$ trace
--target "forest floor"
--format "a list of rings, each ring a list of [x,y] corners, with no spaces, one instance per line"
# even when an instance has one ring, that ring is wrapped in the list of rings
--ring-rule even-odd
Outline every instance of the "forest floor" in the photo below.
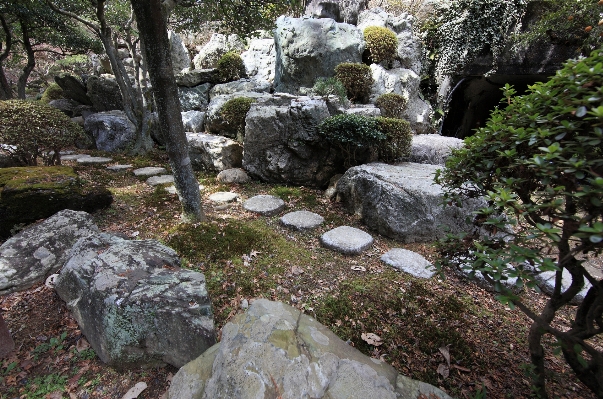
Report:
[[[183,266],[205,273],[218,330],[234,316],[242,311],[240,302],[261,297],[285,302],[312,316],[366,355],[384,360],[406,375],[438,386],[455,398],[475,398],[478,390],[485,390],[488,398],[531,398],[527,337],[530,321],[518,310],[512,310],[495,300],[495,294],[460,276],[453,270],[445,268],[443,276],[421,281],[387,266],[378,258],[392,248],[405,248],[419,253],[434,263],[438,254],[434,243],[402,244],[368,231],[358,218],[345,212],[341,204],[327,200],[320,190],[252,182],[244,185],[225,185],[217,182],[214,174],[198,173],[208,222],[185,225],[179,223],[179,203],[176,195],[169,194],[162,188],[152,188],[129,171],[114,173],[101,166],[74,166],[82,179],[107,186],[115,197],[110,208],[95,213],[94,218],[101,229],[135,239],[157,239],[179,251]],[[0,297],[0,309],[16,343],[16,350],[0,361],[0,398],[121,398],[139,381],[148,385],[138,398],[160,398],[164,396],[177,369],[173,367],[122,371],[104,365],[90,348],[76,322],[54,290],[41,284],[26,291]],[[242,200],[258,194],[279,195],[288,204],[285,212],[306,209],[322,215],[326,221],[319,229],[309,232],[294,232],[281,226],[277,217],[261,217],[243,210]],[[553,353],[553,340],[546,340],[547,385],[550,396],[556,398],[594,398],[562,359]],[[358,227],[372,234],[376,241],[372,248],[357,256],[344,256],[320,246],[320,234],[342,225]],[[112,155],[116,162],[137,166],[169,166],[164,152],[156,152],[144,158],[129,158]],[[216,206],[207,200],[208,195],[218,191],[232,191],[240,194],[241,200],[228,206]],[[532,291],[521,293],[523,300],[536,308],[543,307],[547,297]],[[574,308],[568,308],[554,321],[558,327],[567,328]],[[363,332],[377,334],[382,341],[370,344],[362,339]],[[450,366],[444,358],[447,352],[450,357]]]

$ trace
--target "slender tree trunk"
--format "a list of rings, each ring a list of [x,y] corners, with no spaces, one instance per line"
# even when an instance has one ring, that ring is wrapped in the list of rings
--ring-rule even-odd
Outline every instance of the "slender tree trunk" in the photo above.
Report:
[[[32,47],[29,35],[29,30],[26,23],[24,21],[20,21],[21,29],[22,30],[23,44],[26,50],[28,62],[18,80],[17,85],[17,90],[18,98],[23,99],[27,98],[25,92],[27,81],[36,64],[35,59],[35,54]]]
[[[0,100],[5,100],[13,98],[12,90],[9,84],[4,71],[3,66],[4,61],[7,59],[12,47],[12,35],[9,27],[3,15],[0,13],[0,24],[4,32],[6,39],[6,47],[2,50],[2,42],[0,42]]]
[[[159,124],[162,134],[166,139],[166,147],[175,179],[175,185],[182,203],[183,211],[183,217],[184,221],[201,220],[205,218],[202,210],[198,183],[194,175],[190,159],[188,155],[188,145],[182,122],[181,109],[175,79],[173,73],[167,30],[167,23],[160,0],[131,0],[138,27],[145,59],[159,116]]]

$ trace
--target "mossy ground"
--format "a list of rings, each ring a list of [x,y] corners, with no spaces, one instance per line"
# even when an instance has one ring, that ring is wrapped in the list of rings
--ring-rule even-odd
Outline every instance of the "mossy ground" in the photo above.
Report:
[[[137,239],[158,239],[174,248],[181,257],[183,266],[205,273],[218,329],[241,311],[241,303],[262,297],[288,303],[312,316],[367,355],[385,360],[405,375],[440,386],[454,397],[472,397],[483,384],[490,398],[530,397],[529,379],[520,365],[530,362],[526,340],[529,321],[517,310],[512,311],[495,300],[494,295],[446,270],[444,279],[419,280],[386,266],[378,258],[391,248],[400,247],[420,253],[435,262],[436,252],[433,243],[401,244],[371,232],[376,241],[372,248],[358,256],[344,256],[322,247],[318,240],[322,233],[344,224],[368,231],[355,216],[347,214],[339,203],[325,199],[322,191],[310,188],[263,184],[255,181],[245,184],[225,185],[217,182],[214,174],[198,173],[207,222],[186,225],[180,223],[180,206],[176,195],[169,194],[162,188],[151,188],[129,171],[109,172],[102,166],[74,166],[81,179],[108,186],[114,197],[111,207],[94,213],[94,218],[101,229]],[[30,392],[33,377],[53,374],[69,377],[65,386],[75,393],[86,391],[92,397],[120,397],[138,381],[146,381],[151,386],[138,398],[158,398],[168,386],[166,377],[174,368],[165,368],[120,374],[105,366],[97,359],[78,359],[52,366],[57,356],[50,353],[27,374],[22,366],[7,371],[10,358],[0,364],[0,398],[10,398]],[[18,294],[0,298],[4,317],[12,330],[22,359],[36,348],[38,332],[24,335],[21,325],[30,325],[41,330],[48,329],[45,319],[51,305],[59,309],[58,318],[50,324],[54,330],[47,336],[57,336],[66,331],[65,353],[73,350],[79,331],[59,299],[26,302],[30,308],[24,308]],[[262,217],[244,210],[241,205],[244,200],[258,194],[279,195],[286,203],[286,212],[305,209],[321,214],[326,222],[315,231],[299,232],[287,229],[280,224],[279,217]],[[547,343],[551,390],[555,397],[578,398],[590,395],[561,359],[552,354],[552,343]],[[158,152],[135,159],[112,155],[116,162],[145,166],[169,166],[165,153]],[[240,194],[240,201],[226,207],[214,205],[207,198],[216,191],[232,191]],[[439,348],[447,348],[451,357],[450,375],[446,378],[438,373],[438,367],[446,362]],[[374,333],[381,338],[382,345],[369,344],[362,339],[362,333]],[[524,293],[527,302],[539,304],[544,300],[540,294]],[[564,324],[568,315],[562,314],[558,323]],[[35,299],[41,293],[25,293]],[[36,315],[40,318],[39,323],[30,319]],[[47,297],[53,292],[41,290]]]

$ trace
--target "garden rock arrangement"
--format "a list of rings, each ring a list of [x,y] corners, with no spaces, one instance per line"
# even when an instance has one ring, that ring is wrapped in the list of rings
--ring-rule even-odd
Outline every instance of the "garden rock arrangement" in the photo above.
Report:
[[[393,267],[410,274],[418,278],[431,278],[436,272],[436,268],[420,254],[401,248],[395,248],[382,255],[380,259],[385,263]]]
[[[464,144],[463,140],[457,138],[441,136],[436,134],[426,134],[413,136],[411,147],[411,154],[405,161],[416,163],[439,165],[443,165],[453,149],[461,148]]]
[[[226,137],[202,133],[186,133],[187,140],[189,145],[189,155],[192,165],[195,170],[204,170],[220,172],[227,169],[238,168],[242,166],[243,150],[243,146],[239,143]]]
[[[435,387],[400,375],[394,368],[379,360],[369,358],[347,344],[316,320],[283,303],[259,299],[252,303],[246,313],[237,316],[223,327],[221,342],[208,350],[200,357],[182,367],[174,377],[168,393],[168,399],[213,398],[246,398],[267,397],[298,398],[302,397],[323,398],[413,398],[436,396],[442,399],[449,399],[448,395]]]
[[[248,211],[252,212],[257,213],[264,216],[273,216],[278,214],[285,208],[285,204],[283,200],[275,196],[267,195],[258,195],[249,199],[243,203],[243,208]]]
[[[357,255],[371,247],[374,241],[373,237],[369,234],[359,229],[348,226],[340,226],[325,233],[320,237],[320,241],[323,246],[346,255]]]

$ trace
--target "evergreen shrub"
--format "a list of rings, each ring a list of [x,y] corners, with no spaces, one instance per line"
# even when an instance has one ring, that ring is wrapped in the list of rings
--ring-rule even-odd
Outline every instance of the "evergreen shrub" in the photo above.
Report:
[[[240,79],[245,76],[245,67],[242,59],[240,55],[235,52],[231,51],[226,53],[218,60],[217,67],[220,76],[223,81],[227,82],[234,81]]]
[[[328,78],[320,77],[316,80],[312,89],[315,94],[326,97],[332,95],[336,96],[342,104],[347,100],[346,93],[346,89],[342,83],[337,79],[333,77]]]
[[[410,125],[406,120],[395,118],[379,117],[377,119],[378,125],[378,129],[385,134],[386,138],[378,143],[379,158],[385,162],[393,162],[400,158],[409,156],[410,154],[412,139],[412,134]]]
[[[41,103],[48,104],[50,101],[59,99],[64,98],[64,96],[63,89],[56,83],[51,83],[46,89],[43,93],[40,99]]]
[[[361,63],[341,63],[335,67],[335,78],[340,81],[346,89],[347,97],[352,101],[364,103],[368,102],[373,82],[372,73],[369,66]]]
[[[381,95],[376,99],[375,104],[381,111],[381,116],[389,118],[402,118],[402,114],[405,109],[407,104],[407,100],[404,96],[394,93],[387,93]]]
[[[388,28],[377,26],[369,26],[364,31],[364,38],[366,43],[366,47],[370,54],[370,58],[373,63],[379,63],[383,61],[389,61],[394,59],[397,55],[398,39],[395,33]]]
[[[236,137],[239,142],[243,141],[245,130],[245,121],[247,113],[255,99],[247,97],[239,97],[228,100],[223,106],[220,111],[221,116],[232,130],[236,132]]]

